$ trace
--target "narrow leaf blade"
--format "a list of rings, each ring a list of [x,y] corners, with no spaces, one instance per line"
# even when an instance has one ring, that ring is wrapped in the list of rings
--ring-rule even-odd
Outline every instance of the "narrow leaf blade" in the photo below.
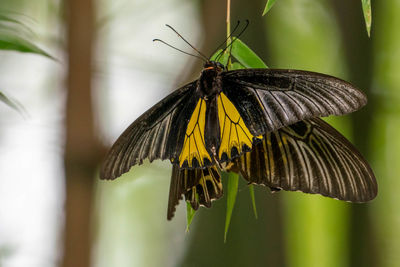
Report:
[[[366,28],[368,35],[369,38],[370,36],[370,34],[372,22],[372,18],[371,1],[369,0],[361,0],[365,23],[366,24]]]
[[[232,45],[232,54],[238,62],[242,65],[247,68],[268,68],[268,67],[257,54],[253,51],[243,42],[240,39],[236,38]]]
[[[253,209],[254,214],[256,219],[258,219],[258,215],[256,206],[255,197],[254,187],[251,183],[251,185],[249,185],[250,195],[252,203]]]
[[[276,0],[268,0],[264,9],[262,16],[263,16],[271,9],[274,4],[275,4]]]
[[[34,35],[33,31],[25,24],[14,18],[10,16],[0,12],[0,28],[13,28],[16,30],[21,30],[30,34],[30,35]]]
[[[18,112],[22,115],[26,114],[25,110],[22,105],[17,102],[18,101],[13,100],[8,97],[2,92],[0,90],[0,101],[7,105]]]
[[[235,173],[229,173],[228,178],[227,207],[224,235],[224,242],[226,242],[227,236],[232,215],[236,200],[237,194],[238,189],[239,175]]]
[[[22,38],[18,36],[11,34],[7,32],[0,32],[0,50],[9,50],[27,53],[32,53],[42,55],[54,60],[54,58],[44,51],[29,41]]]
[[[197,211],[193,209],[189,201],[186,201],[187,209],[187,213],[186,211],[187,217],[187,223],[186,232],[190,231],[189,230],[189,228],[192,222],[196,212]]]

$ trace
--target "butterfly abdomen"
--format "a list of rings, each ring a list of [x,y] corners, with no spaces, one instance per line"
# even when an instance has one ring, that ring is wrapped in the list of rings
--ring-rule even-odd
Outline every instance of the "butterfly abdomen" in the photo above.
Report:
[[[214,157],[213,158],[217,159],[217,148],[219,147],[220,141],[220,135],[219,137],[220,127],[218,122],[217,103],[217,95],[215,95],[215,96],[207,100],[206,126],[205,129],[205,142],[210,154]]]

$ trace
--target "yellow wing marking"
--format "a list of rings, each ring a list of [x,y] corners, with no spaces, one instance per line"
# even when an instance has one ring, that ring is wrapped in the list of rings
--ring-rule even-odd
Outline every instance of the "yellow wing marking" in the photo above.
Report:
[[[220,126],[220,139],[221,141],[219,149],[219,159],[222,159],[223,154],[226,153],[227,158],[230,159],[235,155],[232,155],[232,149],[236,148],[238,154],[242,154],[244,146],[247,146],[251,150],[254,136],[250,132],[244,122],[239,113],[231,101],[227,97],[222,91],[218,97],[218,115]],[[261,135],[256,138],[262,139]]]
[[[221,177],[215,165],[211,167],[203,169],[185,170],[185,179],[186,185],[188,179],[194,180],[198,180],[199,182],[190,188],[184,187],[187,188],[187,192],[185,192],[185,196],[186,200],[190,202],[194,210],[198,210],[199,205],[203,205],[207,207],[211,207],[211,201],[221,198],[223,194],[223,187],[221,181]]]
[[[186,131],[183,148],[179,157],[179,163],[181,168],[186,160],[188,167],[193,167],[193,159],[196,159],[198,164],[203,167],[205,158],[211,162],[211,158],[209,154],[206,149],[205,144],[204,134],[205,122],[206,104],[204,99],[200,99],[197,104],[193,113],[189,121]]]

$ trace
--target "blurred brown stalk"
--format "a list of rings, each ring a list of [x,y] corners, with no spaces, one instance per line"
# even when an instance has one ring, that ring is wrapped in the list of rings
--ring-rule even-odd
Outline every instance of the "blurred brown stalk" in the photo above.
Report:
[[[94,0],[69,0],[65,2],[67,17],[67,41],[68,63],[66,117],[66,136],[65,159],[66,183],[66,197],[65,208],[66,212],[63,261],[62,266],[67,267],[83,267],[90,266],[91,244],[91,221],[95,171],[101,155],[101,146],[95,134],[92,106],[92,97],[91,90],[94,32]]]

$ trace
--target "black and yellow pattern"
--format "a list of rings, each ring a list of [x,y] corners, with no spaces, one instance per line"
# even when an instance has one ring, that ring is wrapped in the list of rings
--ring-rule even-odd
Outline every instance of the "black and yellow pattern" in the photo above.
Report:
[[[240,155],[244,152],[251,151],[252,146],[254,137],[250,132],[244,122],[239,113],[233,104],[222,91],[218,97],[218,116],[220,128],[220,145],[218,155],[219,161],[227,161]],[[263,137],[259,136],[257,138],[261,139]]]
[[[363,157],[349,141],[331,126],[319,118],[315,118],[296,123],[276,131],[265,134],[262,141],[255,144],[251,152],[247,153],[223,166],[224,171],[239,173],[251,184],[265,185],[273,191],[285,190],[316,194],[351,202],[364,202],[374,199],[377,194],[377,185],[375,177],[370,167]],[[183,174],[175,169],[172,174],[171,188],[177,185],[181,187],[180,194],[170,194],[170,205],[168,210],[175,210],[172,205],[176,205],[183,194],[192,204],[193,195],[187,195],[189,188],[193,188],[193,183],[185,188],[185,184],[179,184],[174,181],[184,181],[188,179],[177,178],[177,174]],[[199,201],[201,205],[209,207],[210,203]],[[198,207],[196,201],[193,207]],[[167,218],[171,218],[170,212]]]
[[[141,164],[144,160],[169,159],[174,165],[172,175],[168,217],[172,217],[175,206],[183,194],[196,208],[200,205],[210,206],[212,200],[222,196],[218,166],[229,166],[227,170],[241,173],[250,183],[263,184],[275,190],[280,189],[320,194],[344,200],[359,202],[370,200],[376,195],[377,188],[375,178],[372,171],[366,162],[350,143],[330,126],[315,118],[323,116],[348,114],[366,105],[367,99],[363,93],[345,81],[319,73],[295,70],[263,69],[246,69],[227,71],[218,63],[209,61],[205,65],[199,79],[171,93],[132,123],[117,140],[107,156],[100,173],[101,179],[114,179],[126,172],[134,165]]]
[[[198,209],[200,205],[207,207],[211,207],[211,202],[223,196],[223,190],[221,180],[221,176],[216,166],[203,169],[181,169],[176,165],[173,164],[168,207],[168,212],[167,217],[169,221],[174,215],[176,207],[183,194],[186,200],[190,202],[192,207],[196,210]]]
[[[190,168],[194,166],[198,167],[206,165],[205,162],[211,163],[211,158],[205,146],[204,130],[205,126],[206,103],[204,99],[199,99],[195,109],[191,116],[186,130],[184,142],[181,153],[179,157],[179,166],[181,167],[184,165]]]
[[[331,126],[319,118],[315,118],[296,123],[265,135],[261,143],[256,144],[252,152],[243,155],[232,163],[228,169],[239,173],[250,183],[266,185],[274,190],[302,191],[306,193],[317,194],[351,202],[364,202],[375,198],[377,191],[377,185],[375,177],[367,162],[351,143]]]

